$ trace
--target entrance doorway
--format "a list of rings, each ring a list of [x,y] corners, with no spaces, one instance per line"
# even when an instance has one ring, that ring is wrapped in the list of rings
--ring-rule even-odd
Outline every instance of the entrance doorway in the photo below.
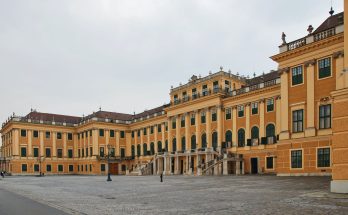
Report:
[[[119,170],[118,165],[119,167],[118,163],[110,163],[110,174],[114,175],[118,175],[119,174]]]
[[[174,168],[175,158],[174,158],[172,159],[171,160],[171,172],[173,175],[174,171]]]
[[[257,174],[258,172],[258,158],[251,158],[251,174]]]
[[[184,162],[185,161],[181,160],[180,171],[181,174],[185,173],[184,172]]]

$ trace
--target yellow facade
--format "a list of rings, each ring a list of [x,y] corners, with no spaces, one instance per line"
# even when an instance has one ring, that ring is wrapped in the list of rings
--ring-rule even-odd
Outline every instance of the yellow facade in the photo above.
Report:
[[[341,13],[330,17],[314,31],[300,39],[289,43],[285,42],[279,47],[279,54],[270,57],[279,64],[278,70],[252,78],[246,78],[223,71],[222,67],[216,73],[203,77],[192,76],[189,83],[170,89],[170,104],[134,115],[99,111],[86,117],[74,117],[41,113],[33,111],[24,117],[12,116],[2,125],[1,168],[13,174],[36,174],[40,172],[47,174],[105,174],[107,170],[107,156],[110,155],[110,171],[115,174],[185,174],[189,175],[218,174],[243,174],[250,173],[286,175],[333,175],[334,180],[348,180],[348,147],[345,142],[348,130],[347,113],[346,109],[348,98],[348,77],[345,71],[348,57],[343,55],[347,45],[344,39],[347,35],[343,24],[346,20]]]

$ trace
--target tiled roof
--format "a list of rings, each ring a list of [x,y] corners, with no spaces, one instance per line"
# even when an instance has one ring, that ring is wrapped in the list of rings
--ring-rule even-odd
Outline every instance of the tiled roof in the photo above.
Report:
[[[344,12],[342,12],[335,15],[328,17],[313,33],[313,34],[321,32],[337,26],[343,24],[344,17],[343,19]]]
[[[128,114],[119,113],[115,112],[102,111],[98,111],[85,117],[85,119],[89,119],[94,117],[101,118],[117,120],[122,120],[127,121],[125,120],[130,120],[132,119],[132,115]]]
[[[169,104],[164,104],[166,105],[163,105],[159,107],[154,108],[149,110],[147,110],[141,113],[137,114],[133,116],[133,119],[135,119],[148,116],[149,115],[156,114],[154,113],[162,112],[164,109],[165,108],[169,106]]]
[[[264,74],[262,75],[251,79],[247,79],[246,81],[248,86],[250,86],[265,82],[276,79],[280,77],[278,71],[271,71],[270,73]]]
[[[48,121],[53,121],[63,123],[69,123],[76,124],[80,122],[81,118],[81,117],[72,116],[62,115],[47,113],[43,113],[35,111],[33,111],[31,112],[24,117],[27,119],[37,120]]]

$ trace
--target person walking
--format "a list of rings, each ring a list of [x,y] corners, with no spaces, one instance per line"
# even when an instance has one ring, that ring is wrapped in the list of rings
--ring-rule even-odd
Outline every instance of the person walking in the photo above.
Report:
[[[160,176],[160,182],[163,182],[163,173],[161,173]]]

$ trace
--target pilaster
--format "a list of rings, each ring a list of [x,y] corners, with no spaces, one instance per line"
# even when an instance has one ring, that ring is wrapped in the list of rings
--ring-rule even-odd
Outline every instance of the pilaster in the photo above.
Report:
[[[314,106],[314,79],[314,67],[316,63],[316,60],[310,60],[312,61],[305,62],[305,67],[307,67],[307,72],[306,70],[307,78],[306,82],[307,86],[307,90],[306,105],[306,110],[307,120],[306,124],[305,135],[306,137],[310,137],[315,136],[316,132],[316,131],[314,123],[314,115],[315,111]]]
[[[287,67],[288,68],[281,69],[279,73],[280,73],[281,81],[281,99],[282,97],[281,104],[281,130],[280,137],[279,135],[280,140],[289,139],[289,115],[288,96],[288,84],[288,77],[290,69]]]

